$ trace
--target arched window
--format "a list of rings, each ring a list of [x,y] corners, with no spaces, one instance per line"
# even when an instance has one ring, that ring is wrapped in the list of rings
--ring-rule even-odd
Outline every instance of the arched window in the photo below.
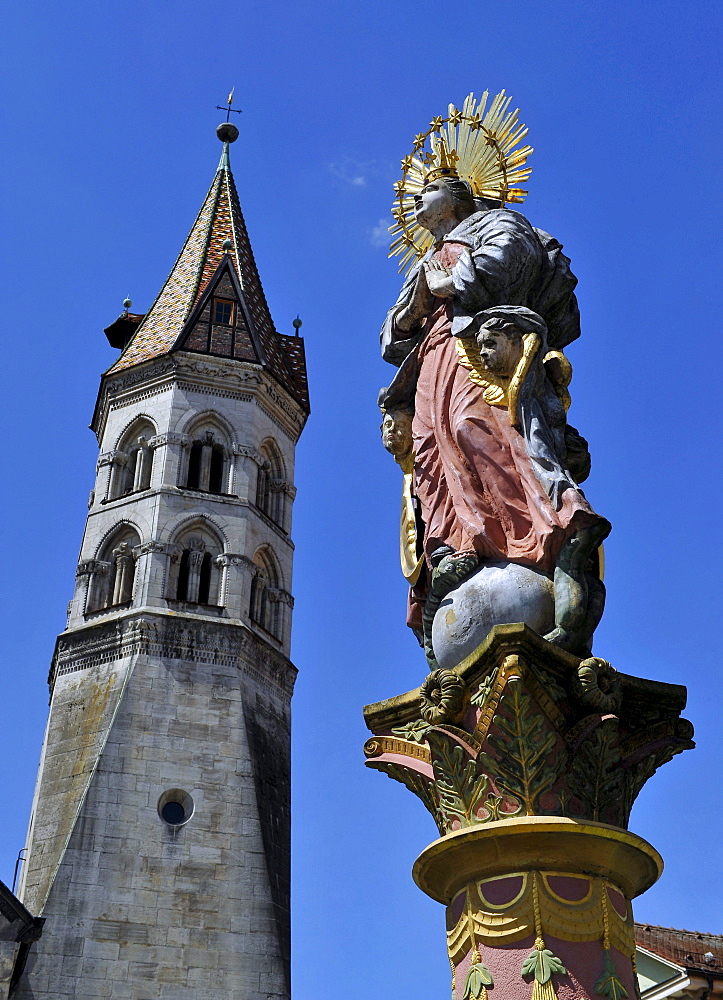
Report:
[[[97,557],[93,562],[93,568],[90,576],[86,609],[87,613],[132,603],[135,574],[135,549],[141,543],[137,532],[128,526],[124,526],[103,545]]]
[[[252,580],[250,601],[249,616],[251,620],[277,639],[281,638],[282,625],[281,618],[281,606],[278,600],[279,577],[274,558],[268,550],[260,550],[254,558],[255,572]]]
[[[169,599],[189,603],[218,606],[221,580],[217,560],[221,547],[217,540],[203,526],[181,535],[176,544],[176,554],[170,581]]]
[[[151,483],[153,452],[149,445],[149,441],[157,432],[149,420],[142,419],[126,431],[113,454],[107,499],[115,499],[131,493],[148,489]]]
[[[263,460],[258,470],[257,477],[256,506],[262,511],[275,523],[284,529],[285,523],[285,503],[286,495],[283,488],[286,485],[284,481],[285,470],[282,456],[274,440],[268,440],[260,447],[260,454]]]
[[[195,436],[190,447],[185,487],[191,489],[218,494],[223,494],[227,492],[226,482],[227,474],[227,450],[223,443],[218,440],[216,434],[211,431],[205,431],[200,436]]]

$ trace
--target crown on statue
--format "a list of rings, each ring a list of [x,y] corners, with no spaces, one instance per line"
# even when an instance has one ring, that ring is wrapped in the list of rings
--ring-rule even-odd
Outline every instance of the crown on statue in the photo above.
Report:
[[[450,103],[447,117],[434,117],[427,130],[415,136],[412,153],[401,161],[402,179],[395,184],[396,196],[392,211],[395,221],[389,231],[394,237],[389,256],[401,256],[400,270],[407,268],[424,255],[432,244],[432,235],[415,220],[414,199],[430,181],[441,178],[460,179],[466,181],[475,197],[498,200],[503,208],[506,203],[521,203],[528,192],[518,186],[529,178],[532,168],[525,165],[533,150],[529,145],[519,146],[529,129],[518,121],[519,109],[509,110],[511,99],[502,91],[487,104],[489,95],[486,90],[477,103],[473,93],[467,96],[461,110]]]
[[[426,154],[427,158],[423,157],[424,163],[433,163],[438,159],[438,165],[430,167],[424,174],[423,185],[427,185],[431,181],[441,177],[460,178],[455,165],[459,158],[455,149],[449,150],[444,135],[440,135],[436,142],[433,136],[431,140],[434,151]]]

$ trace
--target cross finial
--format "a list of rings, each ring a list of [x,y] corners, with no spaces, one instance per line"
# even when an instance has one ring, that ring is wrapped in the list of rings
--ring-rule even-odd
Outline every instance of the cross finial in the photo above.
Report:
[[[235,87],[233,87],[227,98],[227,107],[223,106],[215,106],[220,110],[226,110],[227,113],[226,118],[226,122],[229,122],[230,118],[230,114],[233,110],[234,113],[242,113],[242,109],[233,109],[231,106],[233,102],[233,98]]]

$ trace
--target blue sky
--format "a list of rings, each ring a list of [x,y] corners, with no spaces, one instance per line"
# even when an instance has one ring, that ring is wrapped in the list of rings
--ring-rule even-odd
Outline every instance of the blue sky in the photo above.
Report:
[[[378,441],[377,390],[392,372],[379,358],[376,333],[400,283],[383,238],[400,163],[417,131],[467,93],[506,88],[521,111],[535,151],[525,215],[563,241],[578,276],[583,335],[569,350],[574,369],[572,421],[590,441],[594,469],[585,492],[614,528],[606,547],[608,602],[595,650],[625,672],[687,685],[699,749],[675,759],[651,780],[634,808],[631,827],[662,851],[666,874],[636,905],[636,917],[648,922],[720,933],[720,708],[720,344],[711,294],[721,269],[715,199],[719,188],[717,3],[631,0],[461,1],[453,7],[406,0],[291,3],[73,0],[72,4],[27,1],[4,5],[1,111],[6,150],[2,166],[5,289],[2,382],[5,484],[3,495],[4,611],[0,691],[2,825],[0,877],[8,883],[24,836],[47,707],[46,671],[69,598],[97,451],[89,424],[100,374],[116,357],[102,333],[129,294],[138,312],[147,309],[174,261],[213,175],[219,154],[216,106],[235,84],[241,134],[231,162],[273,316],[284,333],[299,312],[307,345],[313,412],[297,452],[294,659],[300,671],[294,703],[294,971],[296,1000],[344,998],[397,998],[400,988],[423,1000],[448,990],[442,910],[411,883],[410,864],[436,832],[423,807],[404,788],[363,767],[361,705],[409,689],[424,679],[425,663],[404,623],[405,588],[397,567],[398,470]]]

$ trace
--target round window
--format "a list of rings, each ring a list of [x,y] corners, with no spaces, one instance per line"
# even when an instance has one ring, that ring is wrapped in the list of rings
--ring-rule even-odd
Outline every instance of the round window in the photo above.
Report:
[[[190,794],[181,789],[169,789],[161,795],[158,801],[158,813],[160,817],[167,825],[175,827],[185,824],[192,817],[194,810],[194,803]]]

